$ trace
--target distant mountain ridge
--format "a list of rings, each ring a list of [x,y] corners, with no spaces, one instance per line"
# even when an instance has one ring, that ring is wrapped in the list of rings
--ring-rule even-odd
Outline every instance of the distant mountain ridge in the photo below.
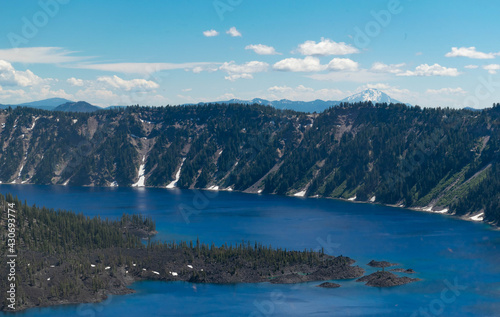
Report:
[[[74,102],[72,101],[67,99],[61,98],[51,98],[47,99],[38,101],[34,101],[25,103],[18,104],[17,106],[25,106],[35,108],[42,108],[40,107],[47,108],[51,108],[53,109],[60,105],[65,104],[63,103]]]
[[[234,99],[205,103],[207,102],[198,103],[198,105],[203,105],[212,103],[227,104],[255,104],[271,106],[277,109],[284,109],[305,112],[322,112],[330,107],[337,106],[342,103],[353,103],[370,101],[374,104],[381,103],[402,103],[410,106],[410,104],[402,102],[391,97],[385,93],[377,89],[370,88],[350,96],[338,101],[330,100],[327,101],[318,99],[311,101],[295,101],[287,99],[276,100],[272,101],[260,98],[255,98],[251,100]]]
[[[324,100],[318,99],[311,101],[296,101],[287,99],[275,100],[273,101],[260,98],[255,98],[251,100],[233,99],[223,101],[203,102],[198,103],[197,105],[204,105],[217,103],[220,104],[255,104],[271,106],[277,109],[292,110],[302,112],[322,112],[331,107],[337,106],[342,103],[350,103],[365,102],[369,101],[373,103],[403,103],[410,106],[410,104],[402,102],[391,97],[380,90],[371,88],[337,101],[333,100]],[[92,112],[97,110],[122,108],[127,106],[111,106],[104,108],[98,107],[84,101],[75,102],[62,98],[52,98],[43,100],[30,102],[14,105],[0,105],[4,109],[10,107],[14,108],[19,106],[24,107],[28,107],[47,110],[82,112]],[[183,104],[186,105],[194,105],[192,104]]]
[[[60,105],[53,109],[54,111],[73,112],[93,112],[98,110],[102,110],[102,108],[90,104],[84,101],[80,101],[76,102],[68,102]]]
[[[14,108],[21,107],[26,107],[45,110],[53,111],[76,112],[91,112],[103,109],[103,108],[96,106],[84,101],[79,101],[77,102],[62,98],[52,98],[48,99],[18,104],[0,104],[0,109]]]

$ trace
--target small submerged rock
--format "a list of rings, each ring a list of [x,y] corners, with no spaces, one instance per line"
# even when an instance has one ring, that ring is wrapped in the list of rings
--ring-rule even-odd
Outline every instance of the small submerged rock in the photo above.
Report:
[[[394,266],[399,265],[395,263],[391,263],[387,261],[377,261],[373,260],[366,264],[372,267],[381,267],[381,268]]]
[[[379,271],[363,277],[357,280],[357,282],[366,282],[366,286],[381,287],[388,287],[408,284],[420,280],[419,278],[400,277],[392,273],[388,272],[381,272]]]
[[[396,268],[395,269],[391,269],[390,271],[402,273],[412,274],[417,273],[412,269]]]
[[[328,282],[324,282],[324,283],[317,285],[317,287],[328,288],[338,288],[342,286],[339,284]]]

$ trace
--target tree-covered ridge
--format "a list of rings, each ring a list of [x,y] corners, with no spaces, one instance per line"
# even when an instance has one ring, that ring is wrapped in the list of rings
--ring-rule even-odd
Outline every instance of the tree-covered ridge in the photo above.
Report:
[[[480,111],[411,107],[405,105],[358,103],[338,105],[318,114],[282,111],[267,106],[234,104],[228,105],[211,104],[200,106],[150,107],[136,106],[87,114],[52,112],[23,108],[0,112],[0,123],[6,123],[0,134],[0,180],[4,182],[106,186],[130,186],[138,181],[139,168],[144,157],[145,185],[164,187],[171,183],[182,165],[177,186],[183,188],[218,188],[255,192],[340,198],[376,202],[408,207],[446,208],[461,215],[483,212],[486,220],[499,223],[498,153],[499,149],[499,105]]]
[[[348,257],[327,255],[322,251],[296,251],[270,247],[255,243],[216,246],[199,242],[150,242],[144,243],[140,240],[155,233],[155,223],[151,218],[138,215],[124,215],[118,220],[91,218],[65,211],[29,206],[9,194],[5,197],[0,194],[0,237],[5,243],[0,244],[0,255],[5,259],[14,261],[14,272],[8,263],[0,265],[0,293],[9,295],[8,290],[15,289],[15,307],[16,312],[27,307],[101,301],[109,294],[122,294],[132,292],[126,286],[138,280],[187,281],[201,283],[231,283],[244,282],[248,283],[269,281],[275,283],[354,278],[364,275],[363,269],[351,265],[355,262]],[[9,306],[8,296],[3,296],[0,302],[0,311],[14,311]],[[7,219],[15,219],[14,223]]]

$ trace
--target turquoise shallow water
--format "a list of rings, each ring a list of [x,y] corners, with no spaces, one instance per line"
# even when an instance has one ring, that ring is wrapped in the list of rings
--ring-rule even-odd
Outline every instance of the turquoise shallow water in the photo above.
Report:
[[[401,263],[403,268],[413,268],[422,281],[408,285],[382,289],[368,287],[354,281],[336,281],[343,286],[337,289],[316,288],[317,282],[293,285],[251,284],[227,285],[210,285],[185,283],[143,282],[133,284],[136,294],[110,297],[108,301],[93,305],[76,305],[28,310],[16,315],[23,316],[320,316],[499,316],[500,307],[500,233],[483,224],[467,222],[445,216],[374,205],[352,203],[322,199],[308,199],[223,192],[218,193],[183,190],[116,188],[89,188],[54,186],[0,185],[0,193],[11,192],[33,204],[72,210],[102,217],[117,218],[124,212],[149,214],[156,220],[159,233],[156,239],[165,240],[199,239],[204,242],[220,244],[253,241],[299,250],[324,248],[328,254],[349,256],[370,273],[374,270],[365,265],[372,259]]]

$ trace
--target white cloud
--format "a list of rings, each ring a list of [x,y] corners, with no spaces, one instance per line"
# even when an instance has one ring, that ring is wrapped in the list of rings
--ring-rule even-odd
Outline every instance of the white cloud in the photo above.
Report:
[[[469,69],[477,69],[478,67],[478,65],[467,65],[465,66],[464,67],[464,68]]]
[[[88,87],[88,88],[77,91],[75,95],[79,100],[85,100],[91,103],[101,104],[120,104],[121,98],[113,92],[104,88]]]
[[[192,91],[192,88],[186,88],[181,90],[184,92],[188,92]]]
[[[74,96],[68,93],[62,89],[54,90],[53,91],[49,85],[45,85],[39,88],[31,88],[31,90],[29,94],[31,99],[32,100],[36,100],[52,98],[63,98],[71,100],[75,99],[74,98]]]
[[[405,71],[407,72],[397,74],[397,76],[449,76],[454,77],[460,75],[460,72],[455,68],[449,68],[442,66],[438,64],[430,65],[426,64],[422,64],[416,67],[415,71]]]
[[[50,81],[50,79],[43,79],[39,77],[29,70],[23,71],[16,70],[9,62],[0,59],[0,85],[11,86],[18,86],[25,87],[29,86],[38,85]]]
[[[358,70],[359,64],[356,62],[350,59],[346,58],[333,58],[329,63],[328,65],[328,69],[334,71],[354,71]]]
[[[456,87],[458,88],[451,88],[431,89],[427,89],[426,94],[437,95],[464,95],[468,93],[460,87]]]
[[[256,54],[263,55],[281,55],[281,53],[276,52],[275,48],[273,47],[261,44],[257,44],[255,45],[248,45],[244,48],[247,50],[253,50]]]
[[[230,35],[232,37],[240,37],[243,35],[235,28],[237,27],[232,27],[227,31],[225,32]]]
[[[221,64],[220,63],[202,62],[193,62],[191,63],[113,63],[91,64],[81,64],[72,66],[72,68],[97,70],[123,73],[130,74],[136,74],[147,75],[162,71],[169,70],[183,69],[188,70],[193,70],[197,68],[204,70],[212,67],[214,68]]]
[[[60,47],[29,47],[27,48],[0,49],[0,60],[4,60],[12,63],[19,62],[17,63],[36,64],[56,64],[74,62],[89,58],[87,57],[69,56],[75,52],[66,50]]]
[[[327,66],[325,65],[321,65],[320,61],[317,57],[307,56],[303,59],[295,58],[290,58],[284,59],[278,62],[273,65],[273,69],[280,71],[303,72],[314,72],[326,70]]]
[[[315,89],[301,85],[294,87],[284,86],[274,86],[267,89],[268,94],[261,97],[272,100],[286,99],[299,101],[309,101],[318,99],[327,100],[338,100],[342,98],[346,93],[338,89],[333,88],[325,89]]]
[[[343,42],[338,43],[329,39],[321,38],[321,41],[317,43],[314,41],[307,41],[299,45],[297,50],[300,54],[305,55],[317,55],[321,56],[332,55],[346,55],[355,53],[359,53],[358,49],[350,45]]]
[[[376,62],[371,66],[371,71],[375,72],[386,73],[390,73],[395,74],[400,73],[402,72],[401,68],[405,66],[405,63],[396,64],[392,64],[388,65],[380,62]]]
[[[156,82],[143,79],[139,79],[125,80],[115,75],[113,77],[103,76],[98,78],[97,81],[106,83],[112,87],[118,89],[126,91],[142,91],[144,92],[153,90],[159,88],[159,86]]]
[[[71,85],[74,86],[78,86],[80,87],[84,85],[84,81],[82,79],[78,79],[73,77],[68,79],[67,78],[67,82]]]
[[[219,32],[213,29],[209,30],[207,30],[203,32],[203,35],[206,37],[214,37],[220,34],[219,33]]]
[[[421,52],[416,52],[415,54],[416,56],[420,56],[424,54]]]
[[[226,100],[236,99],[235,95],[231,93],[226,93],[224,94],[223,94],[215,98],[215,100],[225,101]]]
[[[475,59],[493,59],[499,53],[487,53],[476,51],[476,47],[462,47],[458,48],[453,46],[451,52],[446,53],[445,56],[448,57],[465,57]]]
[[[490,74],[496,74],[499,69],[500,71],[500,65],[498,64],[491,64],[483,66],[483,69],[487,70]]]
[[[253,75],[247,73],[244,73],[240,74],[235,74],[223,77],[227,80],[231,81],[235,81],[239,79],[253,79]]]
[[[268,70],[269,64],[265,63],[266,62],[254,61],[248,62],[244,64],[239,65],[237,64],[233,61],[229,62],[225,62],[221,67],[220,65],[219,69],[225,71],[229,73],[250,73],[263,72]]]
[[[253,79],[252,73],[264,72],[268,70],[269,64],[263,62],[257,61],[253,61],[238,65],[234,61],[226,62],[218,68],[228,74],[228,76],[225,76],[225,80],[234,81],[238,79]]]
[[[391,76],[386,73],[378,73],[369,71],[365,69],[360,69],[355,72],[340,72],[318,73],[306,76],[316,80],[324,81],[341,82],[355,82],[359,83],[376,82],[385,81],[391,79]]]

